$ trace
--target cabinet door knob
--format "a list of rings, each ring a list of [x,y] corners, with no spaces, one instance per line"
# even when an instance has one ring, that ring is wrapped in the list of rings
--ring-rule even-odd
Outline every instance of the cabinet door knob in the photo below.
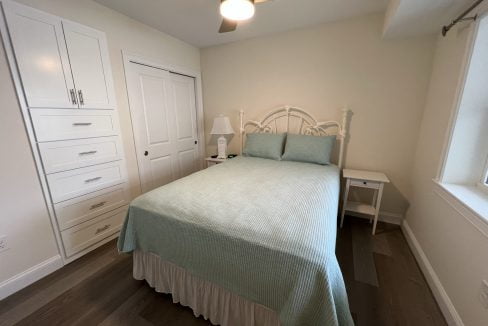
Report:
[[[144,156],[148,156],[149,152],[148,154],[148,151],[145,151],[144,154]]]

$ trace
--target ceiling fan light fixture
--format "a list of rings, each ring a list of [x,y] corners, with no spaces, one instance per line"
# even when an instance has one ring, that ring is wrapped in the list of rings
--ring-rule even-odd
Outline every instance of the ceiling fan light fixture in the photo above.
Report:
[[[220,12],[223,17],[230,20],[236,21],[240,21],[250,19],[255,14],[255,9],[253,1],[249,0],[223,0],[220,5]]]

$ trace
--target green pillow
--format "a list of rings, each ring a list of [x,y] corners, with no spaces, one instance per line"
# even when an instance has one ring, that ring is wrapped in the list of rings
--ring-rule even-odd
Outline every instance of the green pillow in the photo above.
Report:
[[[254,133],[250,133],[246,135],[246,142],[245,147],[243,151],[243,155],[246,156],[258,157],[272,159],[277,160],[281,160],[286,134]]]
[[[332,150],[336,140],[336,136],[322,136],[300,135],[288,134],[286,142],[285,151],[282,158],[282,160],[314,163],[323,165],[330,164],[330,158]]]

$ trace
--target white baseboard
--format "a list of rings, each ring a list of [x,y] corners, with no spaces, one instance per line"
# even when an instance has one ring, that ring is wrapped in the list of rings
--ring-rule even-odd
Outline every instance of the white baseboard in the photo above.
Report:
[[[1,300],[44,277],[55,271],[63,266],[63,263],[60,255],[57,255],[42,262],[32,267],[27,270],[12,277],[0,283],[0,300]]]
[[[401,225],[403,220],[403,215],[401,214],[383,211],[379,211],[378,221],[397,225]],[[370,217],[371,216],[358,213],[347,211],[346,210],[346,215],[348,215],[366,219],[370,219]]]
[[[402,224],[402,230],[413,253],[419,265],[440,308],[449,326],[464,326],[464,324],[448,295],[445,290],[436,273],[408,224],[408,223],[405,219]]]

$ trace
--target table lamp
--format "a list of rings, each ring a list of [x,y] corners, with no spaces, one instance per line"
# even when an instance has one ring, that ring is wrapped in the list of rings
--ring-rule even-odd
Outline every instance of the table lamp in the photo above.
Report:
[[[227,140],[224,135],[235,134],[230,122],[229,118],[221,114],[214,119],[213,125],[212,129],[210,133],[212,135],[220,135],[217,141],[218,147],[218,157],[223,159],[227,158]]]

